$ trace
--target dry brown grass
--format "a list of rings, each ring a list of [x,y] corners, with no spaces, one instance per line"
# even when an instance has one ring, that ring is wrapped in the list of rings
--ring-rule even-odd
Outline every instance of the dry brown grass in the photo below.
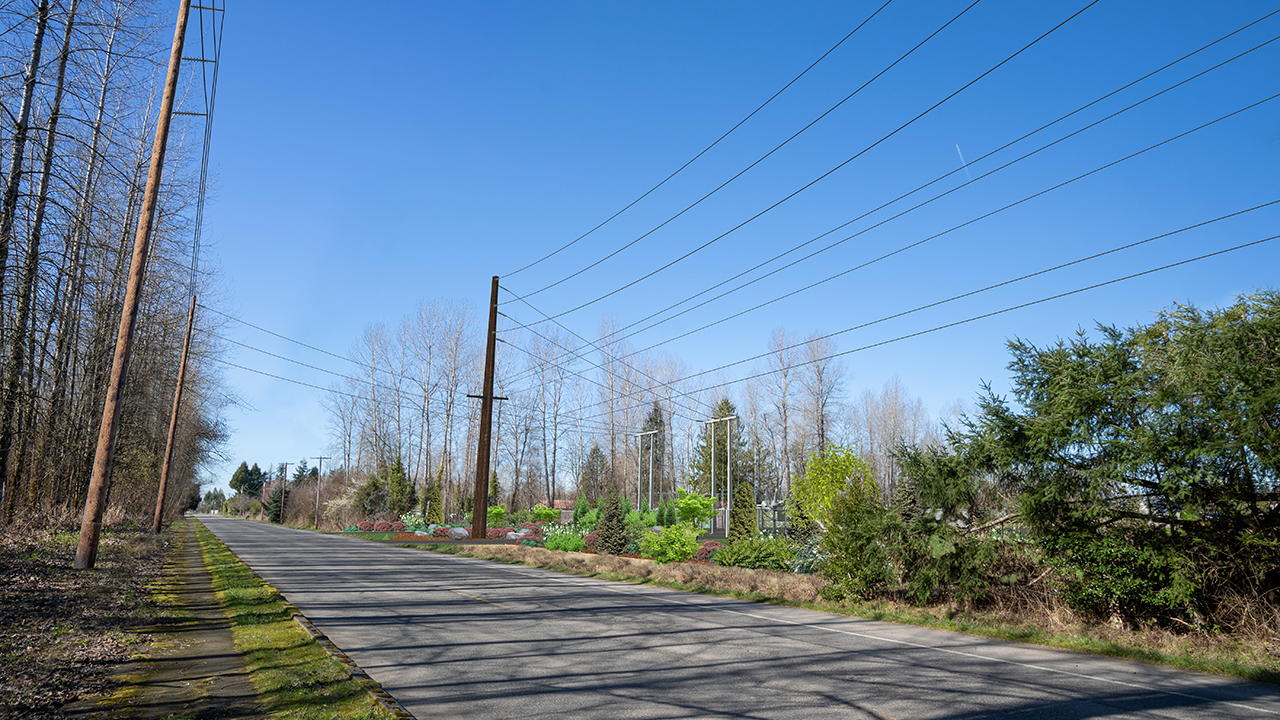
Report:
[[[740,593],[798,603],[816,603],[819,599],[819,591],[828,583],[815,576],[765,570],[751,570],[697,563],[675,563],[663,565],[648,559],[552,550],[514,545],[476,545],[465,547],[461,554],[490,559],[519,562],[538,567],[562,568],[581,573],[622,577],[677,584],[689,587]]]

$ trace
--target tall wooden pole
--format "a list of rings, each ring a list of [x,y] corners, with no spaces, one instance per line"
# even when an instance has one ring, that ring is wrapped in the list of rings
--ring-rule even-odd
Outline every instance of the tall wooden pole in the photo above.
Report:
[[[172,114],[191,0],[181,0],[150,165],[130,267],[130,272],[92,472],[74,565],[74,569],[92,569],[96,561],[106,497],[114,458],[114,446],[121,413],[121,400],[126,379],[140,302],[151,233],[153,226],[167,140]]]
[[[192,334],[197,297],[193,292],[190,302],[186,332],[180,360],[180,364],[166,445],[161,472],[152,531],[158,534],[162,526],[162,516],[176,433],[180,405],[184,388],[185,371]]]
[[[484,539],[487,531],[487,512],[490,459],[490,444],[495,366],[496,334],[499,280],[498,276],[493,275],[482,395],[479,438],[477,452],[473,517],[471,538]]]

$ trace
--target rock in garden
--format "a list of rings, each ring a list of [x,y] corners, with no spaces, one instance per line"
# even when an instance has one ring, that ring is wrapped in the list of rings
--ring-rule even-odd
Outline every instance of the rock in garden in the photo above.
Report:
[[[469,538],[469,534],[468,529],[457,527],[447,529],[447,535],[450,540],[464,540]]]

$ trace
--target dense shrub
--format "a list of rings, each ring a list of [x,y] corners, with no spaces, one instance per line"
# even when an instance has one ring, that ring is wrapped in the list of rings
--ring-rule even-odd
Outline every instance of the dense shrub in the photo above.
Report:
[[[586,534],[582,539],[584,544],[584,548],[595,552],[596,548],[596,544],[599,537],[599,531],[593,531]]]
[[[365,521],[358,523],[357,527],[359,531],[365,532],[369,532],[373,531],[374,527],[374,522],[370,521]]]
[[[501,526],[507,520],[507,512],[505,506],[501,504],[487,508],[487,525],[491,527]]]
[[[779,571],[790,571],[792,562],[796,556],[796,549],[789,541],[779,538],[752,538],[731,543],[719,549],[714,556],[715,564],[727,567],[739,567],[749,569],[767,569]]]
[[[551,550],[572,551],[576,552],[585,549],[586,544],[583,538],[570,534],[560,534],[549,537],[545,542],[544,547]]]
[[[683,562],[693,557],[699,550],[697,538],[701,530],[689,522],[664,528],[659,533],[649,532],[641,538],[639,550],[642,556],[651,558],[660,563]]]
[[[355,532],[359,530],[358,526],[352,525],[344,528],[342,532]]]
[[[491,527],[486,529],[486,539],[502,539],[506,538],[508,533],[516,532],[514,527]]]
[[[544,505],[537,505],[531,511],[535,522],[543,523],[558,520],[560,516],[560,511]]]
[[[518,544],[527,547],[538,547],[540,548],[545,546],[545,540],[538,538],[526,537],[518,541]]]

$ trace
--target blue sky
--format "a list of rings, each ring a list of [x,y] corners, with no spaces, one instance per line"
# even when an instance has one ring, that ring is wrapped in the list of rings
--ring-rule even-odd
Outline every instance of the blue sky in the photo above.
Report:
[[[370,322],[393,325],[424,299],[460,299],[483,308],[493,274],[515,293],[528,294],[581,269],[666,220],[806,126],[972,2],[895,0],[807,74],[673,180],[572,248],[521,273],[510,273],[587,231],[655,185],[757,107],[884,4],[879,2],[414,2],[363,12],[338,2],[230,3],[226,24],[211,156],[216,181],[206,210],[205,265],[221,267],[229,312],[278,333],[342,355]],[[1273,11],[1273,3],[1111,2],[1103,0],[937,108],[795,197],[662,273],[562,319],[589,337],[608,313],[626,325],[955,170],[952,176],[809,247],[848,236],[1280,35],[1280,14],[985,160],[983,155]],[[769,307],[661,347],[695,372],[763,352],[771,330],[832,332],[1280,198],[1280,103],[1279,98]],[[609,261],[529,300],[542,311],[556,314],[616,289],[734,227],[875,143],[1070,16],[1089,2],[981,0],[923,46],[789,144],[704,202]],[[644,348],[936,234],[1280,93],[1280,40],[814,258],[629,340]],[[1098,322],[1128,326],[1177,301],[1212,306],[1275,283],[1280,240],[844,357],[848,393],[878,387],[895,374],[935,412],[958,399],[971,402],[983,380],[1007,389],[1007,337],[1048,343]],[[1278,205],[839,337],[838,349],[848,350],[1268,237],[1280,226]],[[320,392],[233,369],[225,377],[244,405],[228,411],[231,462],[212,471],[222,485],[240,460],[268,464],[324,454],[328,444]],[[234,340],[341,372],[343,363],[233,324],[221,331]],[[241,349],[233,362],[326,387],[330,377]],[[537,315],[514,303],[503,310],[527,322]]]

